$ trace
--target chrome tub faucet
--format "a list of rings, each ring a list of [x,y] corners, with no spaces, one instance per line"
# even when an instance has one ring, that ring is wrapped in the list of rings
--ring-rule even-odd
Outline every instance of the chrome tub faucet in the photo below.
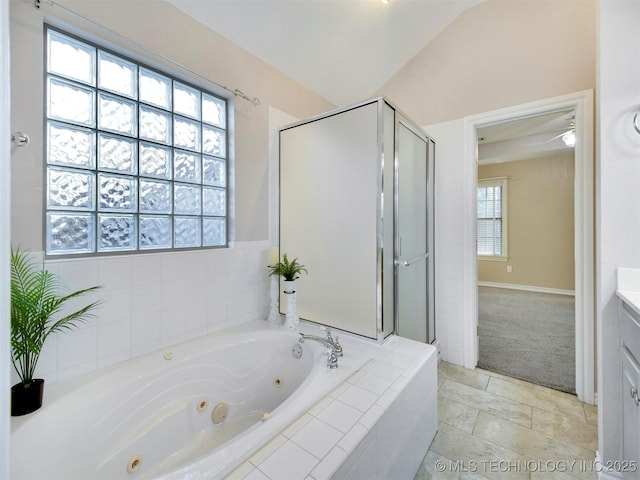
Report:
[[[326,328],[327,334],[325,338],[318,336],[299,333],[300,337],[298,342],[302,343],[306,340],[312,340],[320,343],[331,349],[328,354],[327,363],[327,368],[334,369],[338,367],[338,357],[343,357],[343,350],[338,341],[338,337],[334,339],[329,328]]]

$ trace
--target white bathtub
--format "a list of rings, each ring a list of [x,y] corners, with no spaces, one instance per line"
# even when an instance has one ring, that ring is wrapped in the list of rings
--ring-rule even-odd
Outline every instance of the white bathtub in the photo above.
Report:
[[[305,341],[302,358],[296,359],[291,352],[298,339],[298,333],[260,321],[170,347],[60,384],[45,386],[44,406],[27,416],[11,418],[11,480],[167,479],[242,479],[249,475],[277,480],[368,478],[412,480],[437,430],[437,356],[434,347],[393,336],[382,345],[346,334],[339,339],[345,351],[336,370],[326,369],[326,354],[321,344]],[[228,405],[228,414],[222,424],[212,422],[214,407],[221,403]],[[302,322],[300,331],[322,336],[318,326]],[[127,471],[132,462],[139,466],[132,474]]]
[[[169,479],[199,478],[214,479],[225,476],[361,367],[370,357],[355,339],[341,339],[346,352],[337,369],[330,371],[326,368],[326,355],[321,345],[310,341],[304,342],[302,358],[295,359],[291,349],[298,339],[297,333],[262,322],[251,323],[227,332],[214,334],[159,351],[83,376],[65,384],[45,386],[44,406],[33,414],[12,419],[11,450],[11,475],[12,479]],[[212,421],[214,408],[221,403],[228,405],[228,414],[222,423],[217,424]],[[138,468],[129,474],[130,463]],[[215,413],[225,412],[222,406]]]

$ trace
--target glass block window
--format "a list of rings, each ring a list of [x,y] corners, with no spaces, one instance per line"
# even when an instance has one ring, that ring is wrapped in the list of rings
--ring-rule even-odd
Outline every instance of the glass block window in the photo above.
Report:
[[[478,180],[477,193],[477,255],[485,257],[507,257],[507,178],[502,178]]]
[[[182,248],[227,246],[227,100],[174,77],[54,29],[46,29],[46,164],[46,250],[48,255],[84,254]]]

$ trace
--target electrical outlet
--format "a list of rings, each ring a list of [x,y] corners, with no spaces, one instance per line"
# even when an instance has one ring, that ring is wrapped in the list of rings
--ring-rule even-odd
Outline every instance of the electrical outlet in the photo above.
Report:
[[[506,269],[507,273],[512,273],[512,265],[507,265]]]

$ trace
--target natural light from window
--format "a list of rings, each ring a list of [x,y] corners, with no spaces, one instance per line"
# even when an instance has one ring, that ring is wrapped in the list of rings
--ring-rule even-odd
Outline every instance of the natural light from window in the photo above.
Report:
[[[46,149],[47,168],[46,191],[46,250],[48,255],[124,252],[187,248],[220,247],[227,245],[227,100],[179,79],[51,28],[47,28]]]
[[[505,258],[507,249],[506,234],[506,196],[507,178],[495,178],[493,179],[479,179],[477,190],[477,256],[488,257]]]

